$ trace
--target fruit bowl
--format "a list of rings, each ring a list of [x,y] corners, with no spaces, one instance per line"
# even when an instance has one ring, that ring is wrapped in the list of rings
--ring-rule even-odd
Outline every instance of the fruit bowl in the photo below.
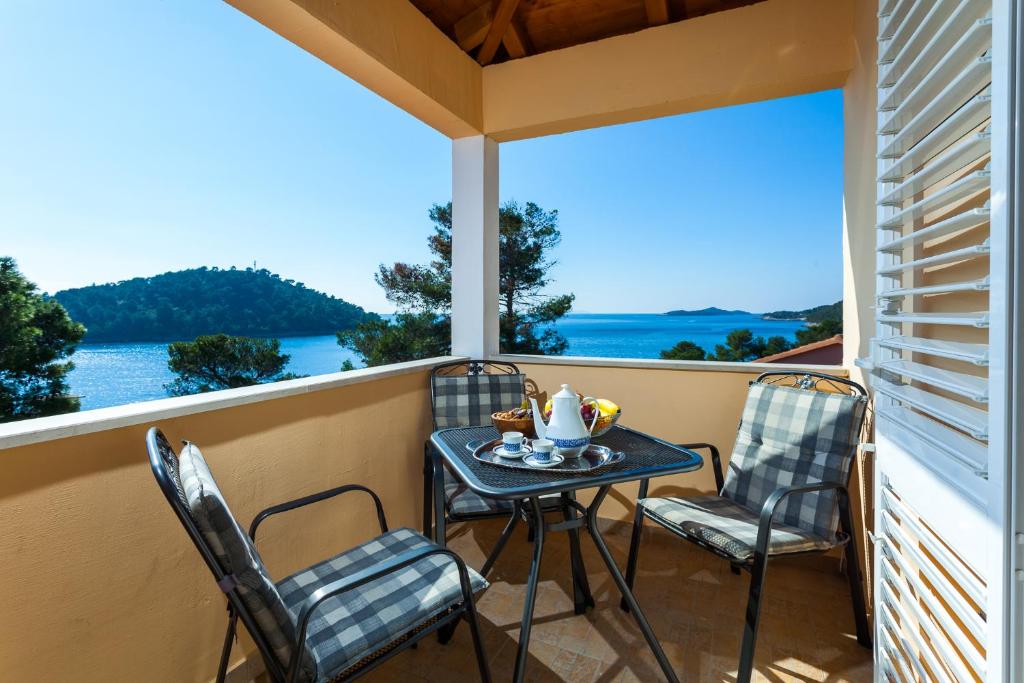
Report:
[[[621,410],[613,414],[600,416],[597,421],[591,435],[593,437],[598,437],[603,435],[609,431],[617,422],[621,416]]]
[[[527,409],[525,416],[516,416],[515,414],[522,411],[501,411],[492,413],[491,417],[492,423],[499,433],[503,433],[511,431],[515,431],[523,433],[526,438],[535,438],[536,434],[532,415],[532,411]]]

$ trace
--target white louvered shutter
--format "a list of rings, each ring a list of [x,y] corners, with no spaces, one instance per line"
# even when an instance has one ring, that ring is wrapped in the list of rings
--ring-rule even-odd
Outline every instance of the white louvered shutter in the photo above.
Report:
[[[1009,134],[1008,95],[992,77],[1006,75],[1008,50],[999,49],[1000,30],[1008,33],[1011,0],[880,0],[878,28],[878,172],[876,330],[870,357],[859,362],[870,374],[876,409],[874,601],[877,680],[965,682],[1014,680],[1007,673],[1006,612],[1008,568],[1004,509],[1009,498],[1005,467],[1008,344],[1008,281],[1005,264],[1012,242],[1004,199],[1009,174],[1005,147]]]

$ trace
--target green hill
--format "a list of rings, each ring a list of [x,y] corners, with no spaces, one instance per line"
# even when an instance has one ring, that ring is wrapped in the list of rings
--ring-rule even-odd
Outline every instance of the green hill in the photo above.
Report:
[[[819,323],[827,319],[843,320],[843,302],[841,300],[831,305],[824,305],[800,311],[777,311],[766,313],[762,316],[764,319],[781,320],[804,320],[810,323]]]
[[[715,307],[709,307],[704,309],[694,310],[675,310],[669,311],[664,315],[677,316],[706,316],[735,315],[740,314],[749,316],[749,312],[740,310],[725,310]]]
[[[218,333],[251,336],[298,336],[330,334],[353,327],[373,315],[359,307],[263,269],[227,270],[203,267],[124,281],[60,291],[54,295],[74,319],[87,327],[86,342],[170,341],[191,339],[199,335]]]

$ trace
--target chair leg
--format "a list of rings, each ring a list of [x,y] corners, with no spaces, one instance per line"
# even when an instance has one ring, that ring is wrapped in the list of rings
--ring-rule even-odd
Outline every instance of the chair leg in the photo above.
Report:
[[[759,624],[762,597],[768,560],[767,553],[757,552],[751,571],[751,577],[743,638],[737,683],[749,683],[752,676],[757,635]]]
[[[237,620],[237,616],[234,610],[228,605],[229,620],[223,646],[216,679],[216,683],[225,683],[226,675],[235,634]]]
[[[644,516],[642,507],[637,503],[635,512],[625,577],[625,581],[630,590],[633,590],[637,568],[640,543],[642,534]],[[641,483],[638,499],[646,497],[648,481],[644,479]],[[629,613],[629,608],[626,600],[623,597],[620,601],[620,610]]]
[[[453,637],[457,626],[460,620],[456,619],[439,628],[437,632],[438,636],[438,642],[442,645],[446,645]]]
[[[872,638],[867,618],[867,614],[857,549],[857,539],[853,527],[848,495],[841,493],[839,499],[840,522],[843,530],[848,536],[845,550],[846,558],[846,571],[850,586],[857,637],[858,643],[867,648],[872,648]]]
[[[433,468],[431,454],[431,445],[427,441],[424,448],[424,464],[423,519],[423,534],[428,538],[433,538],[432,534],[433,526],[432,522],[433,512]]]
[[[490,683],[491,679],[490,671],[481,636],[475,606],[472,595],[469,595],[468,598],[464,597],[466,601],[466,609],[465,618],[469,625],[476,658],[482,683]]]

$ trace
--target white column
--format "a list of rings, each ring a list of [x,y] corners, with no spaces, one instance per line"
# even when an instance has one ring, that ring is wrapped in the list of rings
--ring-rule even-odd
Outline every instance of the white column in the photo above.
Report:
[[[452,354],[474,358],[487,358],[498,353],[498,143],[484,135],[453,140],[452,155],[453,178],[452,309]]]

